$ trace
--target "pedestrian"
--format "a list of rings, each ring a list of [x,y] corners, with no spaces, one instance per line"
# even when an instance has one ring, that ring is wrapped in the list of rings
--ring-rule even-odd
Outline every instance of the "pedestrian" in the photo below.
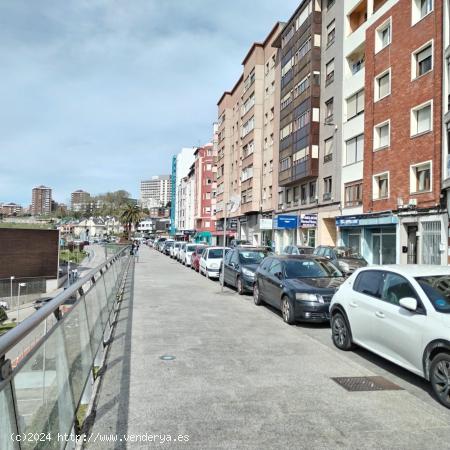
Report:
[[[134,254],[136,262],[139,262],[139,244],[137,243],[134,249]]]
[[[130,256],[133,256],[135,251],[135,243],[133,242],[130,249]]]

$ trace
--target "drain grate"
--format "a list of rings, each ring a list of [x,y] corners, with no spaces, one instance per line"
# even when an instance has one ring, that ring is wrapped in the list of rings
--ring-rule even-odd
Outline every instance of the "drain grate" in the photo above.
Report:
[[[403,390],[402,388],[381,376],[372,376],[368,377],[332,377],[331,379],[344,388],[348,391],[352,392],[359,391],[373,391],[396,390]]]

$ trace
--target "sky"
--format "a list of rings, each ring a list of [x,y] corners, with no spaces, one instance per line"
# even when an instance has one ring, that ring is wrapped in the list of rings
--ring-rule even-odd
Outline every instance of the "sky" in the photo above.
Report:
[[[1,0],[0,5],[0,147],[0,202],[14,202],[27,206],[31,201],[31,188],[42,184],[51,187],[55,201],[68,203],[72,190],[83,189],[93,194],[122,189],[128,190],[135,199],[139,196],[139,182],[154,175],[170,173],[171,157],[183,147],[198,146],[211,140],[213,122],[217,119],[217,102],[224,91],[231,89],[241,73],[241,63],[253,41],[262,41],[277,21],[286,21],[298,6],[299,0],[222,0]]]

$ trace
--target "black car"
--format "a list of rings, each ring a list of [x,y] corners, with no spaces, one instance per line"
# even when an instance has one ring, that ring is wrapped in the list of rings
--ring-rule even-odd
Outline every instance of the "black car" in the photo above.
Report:
[[[251,292],[253,288],[255,272],[262,260],[269,254],[265,247],[236,247],[227,253],[220,269],[219,277],[221,284],[236,287],[239,294],[242,295],[247,291]]]
[[[253,294],[255,304],[260,305],[263,301],[282,311],[283,320],[290,325],[296,321],[328,322],[330,317],[329,312],[329,306],[333,295],[345,279],[341,271],[327,259],[308,255],[290,255],[292,256],[267,257],[256,270]]]
[[[166,255],[170,255],[170,248],[174,246],[175,242],[173,241],[166,241],[162,248],[162,253],[164,253]]]

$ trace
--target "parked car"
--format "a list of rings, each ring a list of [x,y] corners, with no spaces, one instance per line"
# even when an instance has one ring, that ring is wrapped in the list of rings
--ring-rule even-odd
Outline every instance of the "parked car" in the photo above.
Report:
[[[199,269],[200,259],[203,252],[206,247],[205,245],[198,245],[195,250],[192,256],[191,268],[197,272],[199,272]]]
[[[199,264],[199,272],[204,275],[208,278],[218,278],[219,276],[220,267],[225,249],[225,255],[231,249],[227,247],[216,247],[209,247],[205,248],[201,256]]]
[[[230,243],[230,247],[233,248],[238,246],[242,246],[246,245],[251,246],[251,244],[249,241],[245,240],[233,239]]]
[[[49,301],[53,300],[53,297],[45,297],[35,300],[33,303],[33,308],[34,306],[35,310],[39,310],[42,307],[46,305]]]
[[[305,246],[293,245],[287,245],[283,250],[282,254],[287,255],[302,255],[304,254],[309,255],[314,253],[314,247]]]
[[[324,257],[330,260],[334,264],[347,276],[353,273],[356,269],[367,266],[367,262],[360,254],[356,252],[352,249],[347,247],[318,246],[314,251],[314,255]]]
[[[267,248],[249,247],[236,247],[227,253],[220,270],[220,278],[221,284],[236,287],[239,294],[242,295],[248,291],[252,292],[256,270],[261,262],[268,254]]]
[[[416,265],[387,265],[382,267],[359,269],[345,282],[332,301],[330,310],[331,314],[332,339],[335,346],[342,350],[350,350],[355,343],[394,363],[428,380],[438,401],[450,409],[450,268],[446,266]]]
[[[177,258],[178,261],[181,262],[185,256],[185,249],[187,244],[186,242],[182,242],[178,251]]]
[[[166,255],[170,255],[170,249],[174,246],[175,242],[172,240],[166,240],[163,245],[162,249],[162,253],[163,253]]]
[[[255,304],[260,305],[263,301],[282,311],[283,320],[290,325],[297,321],[329,322],[329,307],[332,297],[345,279],[341,271],[327,259],[310,255],[291,255],[291,256],[267,257],[258,268],[255,275],[253,294]]]
[[[171,258],[175,258],[176,254],[178,251],[180,247],[180,242],[174,242],[174,244],[170,249],[170,256]]]
[[[191,266],[192,262],[192,257],[197,247],[204,249],[205,247],[204,245],[200,245],[193,243],[188,243],[185,248],[184,253],[184,257],[182,263],[183,264],[189,267]]]
[[[165,242],[169,239],[167,238],[161,238],[158,240],[158,244],[157,248],[161,253],[163,250],[163,249]]]

